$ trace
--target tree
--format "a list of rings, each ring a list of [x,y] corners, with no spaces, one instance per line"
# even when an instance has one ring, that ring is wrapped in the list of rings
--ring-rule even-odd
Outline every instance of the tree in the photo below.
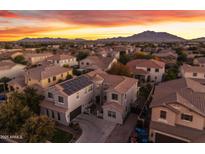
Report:
[[[44,142],[52,138],[54,130],[54,122],[52,120],[45,116],[33,116],[29,118],[22,127],[21,131],[24,139],[25,139],[26,142],[34,143],[37,142]]]
[[[16,96],[15,93],[10,97],[10,98],[8,102],[4,103],[3,102],[0,106],[0,129],[6,131],[7,133],[11,133],[18,132],[26,120],[30,117],[32,113],[30,112],[28,107],[22,104]]]
[[[125,54],[121,54],[119,60],[119,62],[125,65],[125,64],[131,60],[131,57]]]
[[[43,96],[38,94],[36,89],[29,87],[27,87],[24,91],[22,95],[20,95],[19,99],[25,104],[23,105],[27,105],[30,109],[33,112],[37,114],[41,113],[40,112],[40,107],[39,105],[42,100],[43,100]]]
[[[151,59],[155,57],[150,54],[146,54],[142,52],[139,52],[134,55],[134,59]]]
[[[152,85],[150,84],[148,84],[144,86],[139,89],[139,95],[145,98],[147,98],[149,95],[151,91],[152,87]]]
[[[24,57],[21,55],[16,56],[13,60],[15,63],[22,64],[27,64],[27,62],[26,62]]]
[[[170,68],[167,68],[167,72],[165,74],[164,79],[165,81],[172,80],[176,79],[178,76],[179,70],[178,65],[173,65],[175,66],[171,66]]]
[[[88,55],[88,53],[86,52],[81,51],[77,53],[79,54],[76,55],[78,61],[79,61],[86,58]]]
[[[131,75],[130,71],[129,71],[128,67],[118,62],[116,63],[114,63],[110,69],[109,71],[108,69],[108,73],[117,75],[121,75],[130,77]]]

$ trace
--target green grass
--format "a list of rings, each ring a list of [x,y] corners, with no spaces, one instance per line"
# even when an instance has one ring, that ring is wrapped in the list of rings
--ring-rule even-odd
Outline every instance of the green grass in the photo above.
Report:
[[[56,143],[67,143],[71,140],[73,135],[67,132],[57,129],[55,129],[54,134],[51,140],[51,142]]]

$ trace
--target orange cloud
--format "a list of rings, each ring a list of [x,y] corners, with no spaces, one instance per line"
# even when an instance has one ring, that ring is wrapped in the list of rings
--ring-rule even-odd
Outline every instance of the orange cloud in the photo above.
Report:
[[[205,20],[205,11],[176,11],[172,10],[172,11],[167,10],[161,11],[123,11],[109,11],[111,10],[105,11],[100,10],[94,11],[96,10],[92,11],[36,11],[28,12],[28,15],[25,10],[23,13],[19,13],[25,18],[42,20],[40,19],[47,20],[56,21],[56,20],[64,22],[70,24],[77,24],[81,25],[106,27],[119,26],[136,25],[153,24],[161,22],[172,22],[170,21],[180,22],[201,21]]]
[[[70,30],[75,29],[82,29],[82,31],[79,31],[78,34],[83,33],[87,35],[95,35],[93,31],[86,31],[87,29],[102,28],[108,29],[111,28],[131,26],[139,26],[144,25],[153,26],[153,27],[162,23],[172,23],[181,22],[185,23],[196,22],[205,22],[205,11],[195,10],[168,10],[156,11],[152,10],[148,11],[114,10],[99,10],[85,11],[87,10],[79,11],[61,11],[0,11],[0,23],[4,23],[7,25],[2,24],[0,28],[0,39],[6,38],[10,38],[14,39],[18,37],[37,36],[46,36],[42,34],[55,34],[56,31]],[[74,26],[76,28],[69,28]],[[137,33],[134,30],[133,33]],[[61,32],[57,34],[62,34]]]

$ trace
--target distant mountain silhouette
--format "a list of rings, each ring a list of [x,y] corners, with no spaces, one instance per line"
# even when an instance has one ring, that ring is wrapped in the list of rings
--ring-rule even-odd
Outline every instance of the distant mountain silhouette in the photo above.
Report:
[[[144,31],[146,32],[138,33],[140,34],[135,34],[131,36],[125,37],[110,38],[104,39],[100,39],[97,41],[120,41],[124,42],[122,41],[131,42],[174,42],[185,41],[185,39],[168,33],[164,32]]]
[[[115,41],[118,42],[174,42],[191,41],[205,41],[205,37],[198,38],[190,40],[187,40],[181,37],[165,32],[146,31],[145,31],[144,32],[132,35],[133,36],[123,37],[117,37],[101,39],[94,40],[92,41],[109,42]],[[18,41],[19,42],[79,42],[90,41],[92,40],[79,39],[81,38],[75,39],[57,38],[50,38],[47,37],[43,38],[25,38]]]
[[[46,37],[44,38],[25,38],[18,41],[19,42],[78,42],[85,41],[87,40],[81,39],[72,39],[58,38],[50,38]]]
[[[205,42],[205,37],[202,37],[198,38],[192,39],[192,41],[203,42]]]

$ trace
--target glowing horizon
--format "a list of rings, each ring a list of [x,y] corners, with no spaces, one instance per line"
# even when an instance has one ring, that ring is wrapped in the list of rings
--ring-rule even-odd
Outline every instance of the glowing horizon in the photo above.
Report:
[[[52,38],[63,38],[74,39],[79,38],[91,40],[106,38],[117,37],[121,36],[123,37],[128,36],[142,32],[148,30],[160,32],[167,32],[177,36],[182,37],[186,39],[191,39],[201,37],[205,37],[205,11],[0,11],[0,41],[13,41],[21,39],[26,37],[35,38],[49,37]]]

